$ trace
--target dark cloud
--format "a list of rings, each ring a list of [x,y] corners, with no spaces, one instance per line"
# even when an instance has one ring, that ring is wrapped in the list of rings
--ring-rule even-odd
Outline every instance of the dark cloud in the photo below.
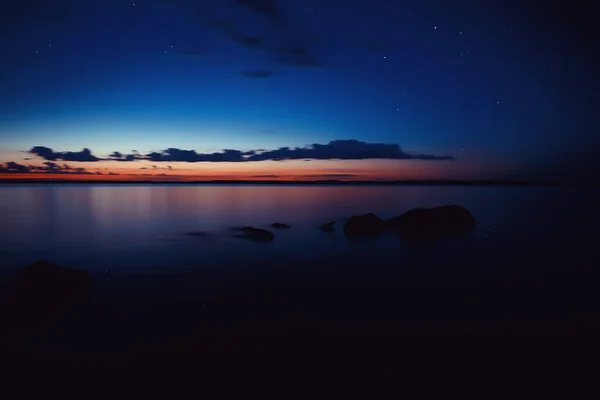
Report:
[[[245,71],[242,73],[245,77],[252,78],[268,78],[276,75],[276,73],[271,71],[265,70],[247,70],[249,71]]]
[[[113,172],[112,172],[108,172],[108,175],[112,175],[115,176],[120,174]]]
[[[109,156],[108,160],[129,161],[144,160],[155,162],[245,162],[270,160],[274,161],[293,160],[331,160],[335,159],[350,160],[375,159],[455,160],[453,156],[439,156],[424,154],[405,153],[398,144],[369,143],[351,139],[331,141],[327,144],[313,144],[303,147],[290,148],[285,146],[275,150],[256,150],[244,151],[229,149],[214,153],[199,153],[194,150],[187,150],[172,148],[143,155],[137,153],[126,155],[119,152],[114,152]],[[45,147],[37,146],[31,150],[37,149],[35,153],[44,158],[53,160],[60,159],[71,161],[93,160],[98,161],[102,159],[94,157],[88,149],[78,153],[67,152],[57,153]]]
[[[30,171],[30,167],[16,163],[17,162],[7,162],[6,164],[2,165],[0,165],[0,173],[29,173]]]
[[[73,168],[65,164],[60,165],[53,162],[45,162],[43,166],[25,165],[19,164],[15,162],[8,162],[4,164],[0,164],[0,173],[36,173],[59,174],[92,174],[92,173],[83,168]]]
[[[358,175],[352,174],[315,174],[311,175],[304,175],[304,177],[315,178],[348,178],[355,177]]]
[[[220,153],[205,154],[199,153],[193,150],[185,150],[174,148],[170,148],[159,152],[153,152],[148,154],[145,159],[155,162],[238,162],[245,161],[241,151],[225,149]]]
[[[276,34],[271,37],[264,37],[245,33],[241,33],[234,20],[227,18],[208,19],[204,22],[211,28],[219,32],[229,40],[235,43],[251,49],[259,49],[268,57],[270,62],[293,67],[319,67],[324,65],[315,52],[315,45],[323,42],[322,37],[308,32],[306,28],[293,27],[287,24],[276,0],[235,0],[240,5],[251,10],[256,14],[267,18],[275,29]],[[273,43],[281,43],[283,40],[283,45],[277,46]],[[204,19],[204,15],[200,14],[197,18]]]
[[[239,32],[235,25],[235,21],[228,19],[209,19],[206,23],[208,27],[216,30],[227,37],[230,40],[245,47],[253,49],[261,48],[266,46],[266,42],[265,39],[259,36],[242,33]]]
[[[278,0],[234,0],[239,4],[248,8],[258,14],[262,15],[267,18],[274,23],[279,24],[284,22],[283,16],[278,5]]]
[[[254,178],[278,178],[281,176],[277,175],[272,175],[269,174],[265,175],[257,175],[251,176]]]
[[[349,160],[370,159],[415,159],[438,160],[451,160],[455,157],[445,156],[437,156],[420,154],[414,155],[410,155],[406,153],[396,144],[368,143],[355,140],[336,140],[326,144],[313,144],[303,148],[299,148],[291,149],[287,147],[283,147],[277,150],[268,151],[248,157],[247,161],[277,160],[292,159],[345,159]]]
[[[111,160],[118,161],[126,161],[124,162],[134,161],[143,158],[134,150],[133,149],[133,154],[124,154],[116,151],[109,155],[109,159]]]
[[[253,48],[260,48],[264,46],[265,42],[263,38],[258,36],[254,36],[241,34],[233,35],[230,38],[234,41],[246,47]]]
[[[314,50],[309,46],[302,44],[294,44],[279,48],[274,51],[274,55],[272,59],[273,62],[285,65],[299,67],[309,67],[307,68],[321,67],[324,65],[314,53]]]
[[[46,160],[53,161],[60,160],[64,161],[79,162],[93,162],[101,160],[94,156],[89,149],[85,148],[78,152],[56,152],[49,148],[42,146],[36,146],[29,150],[29,153],[34,154]]]

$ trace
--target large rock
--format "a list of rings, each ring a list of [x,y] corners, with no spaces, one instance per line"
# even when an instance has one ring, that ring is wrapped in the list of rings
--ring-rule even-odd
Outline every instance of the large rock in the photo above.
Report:
[[[444,237],[467,234],[475,228],[476,223],[474,218],[468,210],[461,206],[455,205],[447,205],[433,208],[417,208],[408,211],[399,216],[389,219],[385,223],[386,227],[407,240],[420,242],[433,240]]]
[[[251,227],[244,227],[240,228],[235,228],[235,229],[244,233],[235,236],[235,237],[244,238],[250,240],[262,242],[270,242],[274,240],[275,235],[271,232],[267,230]]]
[[[344,233],[349,237],[375,237],[380,235],[385,230],[385,224],[383,220],[377,216],[371,213],[354,216],[349,219],[344,226]]]
[[[87,272],[59,266],[43,260],[39,260],[18,272],[10,300],[11,310],[19,321],[25,325],[42,325],[52,321],[79,305],[85,304],[91,300],[92,288],[92,280]]]

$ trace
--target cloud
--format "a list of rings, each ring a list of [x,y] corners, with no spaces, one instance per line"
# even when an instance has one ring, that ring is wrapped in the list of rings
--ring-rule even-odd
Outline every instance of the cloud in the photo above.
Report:
[[[124,154],[116,151],[109,155],[109,159],[111,160],[118,161],[123,161],[128,162],[140,159],[143,159],[135,149],[132,154]]]
[[[234,20],[227,18],[216,18],[205,20],[204,13],[197,17],[203,19],[209,27],[219,32],[230,41],[250,49],[260,49],[262,54],[267,55],[269,62],[289,66],[307,68],[322,67],[324,64],[315,53],[315,45],[322,42],[321,36],[309,33],[306,26],[301,28],[292,26],[286,22],[277,0],[236,0],[237,4],[251,11],[255,14],[266,18],[275,30],[271,36],[264,37],[253,34],[241,33]],[[321,40],[315,41],[317,37]]]
[[[262,37],[242,34],[237,34],[233,35],[230,35],[230,39],[243,46],[251,48],[260,48],[264,46],[265,42]]]
[[[278,175],[274,175],[269,174],[265,175],[257,175],[251,176],[254,178],[277,178],[281,177]]]
[[[277,0],[236,0],[236,3],[246,7],[251,10],[258,14],[262,15],[267,18],[274,23],[279,24],[284,22],[283,16],[279,8]]]
[[[355,177],[358,175],[352,174],[315,174],[311,175],[304,175],[304,177],[315,178],[348,178]]]
[[[268,78],[276,75],[276,73],[271,71],[265,70],[247,70],[249,71],[245,71],[242,73],[245,77],[252,78]]]
[[[83,168],[73,168],[65,164],[61,165],[53,162],[45,162],[43,166],[25,165],[20,164],[11,161],[4,164],[0,164],[0,173],[20,173],[24,174],[29,173],[66,174],[92,174],[92,173]]]
[[[27,173],[30,171],[30,167],[16,163],[17,162],[7,162],[6,164],[2,165],[0,165],[0,173]]]
[[[406,153],[396,144],[368,143],[355,140],[336,140],[325,144],[314,144],[301,148],[290,149],[289,147],[283,147],[276,150],[268,151],[253,155],[247,158],[247,161],[280,160],[289,159],[316,159],[320,160],[337,159],[349,160],[372,159],[414,159],[437,160],[453,160],[455,157],[447,156],[439,156],[420,154],[414,155],[410,155]]]
[[[170,148],[159,152],[153,152],[148,154],[145,159],[155,162],[240,162],[245,160],[241,151],[225,149],[220,153],[205,154],[199,153],[193,150],[185,150],[174,148]]]
[[[78,152],[56,152],[51,149],[47,147],[41,146],[35,146],[28,151],[29,153],[34,154],[46,160],[53,161],[60,160],[64,161],[79,162],[92,162],[99,161],[100,159],[91,154],[90,150],[86,148]]]
[[[290,66],[315,68],[316,67],[321,67],[324,65],[317,57],[312,49],[306,45],[302,44],[292,44],[287,46],[276,49],[272,61],[281,64]]]
[[[440,156],[425,154],[416,154],[404,152],[398,144],[370,143],[351,139],[347,140],[335,140],[325,144],[311,144],[304,147],[298,147],[294,148],[284,147],[274,150],[267,150],[261,149],[246,151],[226,149],[221,152],[209,153],[199,153],[194,150],[187,150],[175,148],[170,148],[157,152],[152,152],[145,155],[136,152],[128,155],[115,151],[106,160],[128,161],[145,160],[155,163],[162,162],[238,162],[298,160],[359,160],[368,159],[427,160],[431,161],[442,160],[455,160],[453,156]],[[88,149],[84,149],[84,152],[76,153],[69,152],[57,153],[45,147],[38,146],[31,149],[38,149],[36,153],[47,159],[68,159],[75,158],[79,160],[85,159],[98,161],[103,160],[92,155]],[[151,168],[157,168],[154,164]],[[171,170],[171,166],[166,167]]]

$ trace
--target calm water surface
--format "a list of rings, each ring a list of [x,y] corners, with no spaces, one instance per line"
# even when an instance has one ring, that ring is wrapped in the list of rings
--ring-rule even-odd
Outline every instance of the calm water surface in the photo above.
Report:
[[[404,268],[417,263],[431,266],[446,262],[463,263],[476,259],[492,266],[494,259],[506,261],[509,256],[534,258],[543,251],[575,252],[572,257],[583,256],[593,245],[600,218],[590,211],[598,190],[561,188],[390,186],[372,187],[350,186],[285,186],[99,185],[32,185],[0,185],[0,263],[3,272],[12,271],[40,258],[98,273],[151,273],[188,271],[200,268],[221,268],[268,264],[280,266],[301,262],[307,265],[313,260],[332,258],[394,264]],[[411,208],[436,206],[444,204],[459,204],[469,208],[479,224],[471,238],[442,242],[427,250],[410,249],[390,233],[372,242],[350,243],[340,231],[344,220],[355,214],[373,212],[384,218],[395,216]],[[273,243],[255,243],[232,237],[231,227],[247,225],[266,227],[275,221],[291,224],[291,229],[274,231],[277,236]],[[330,220],[337,221],[335,234],[323,234],[317,227]],[[188,236],[187,232],[206,231],[206,236]]]

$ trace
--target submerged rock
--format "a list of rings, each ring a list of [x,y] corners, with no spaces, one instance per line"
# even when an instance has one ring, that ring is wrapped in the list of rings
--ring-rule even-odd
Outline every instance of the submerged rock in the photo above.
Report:
[[[385,230],[385,225],[383,220],[374,214],[370,213],[366,214],[354,216],[349,219],[344,226],[344,233],[350,237],[372,237],[379,236]]]
[[[319,229],[324,232],[329,233],[334,232],[334,229],[335,221],[331,221],[322,225]]]
[[[387,228],[410,241],[428,241],[448,236],[453,236],[467,234],[475,228],[476,223],[474,218],[468,210],[461,206],[455,205],[447,205],[433,208],[417,208],[408,211],[399,216],[386,220],[385,224]]]
[[[270,226],[273,228],[281,229],[290,228],[290,225],[283,223],[275,222],[277,223],[272,223]]]
[[[264,242],[270,242],[274,240],[275,235],[271,232],[267,230],[251,227],[247,226],[249,227],[235,228],[236,230],[244,232],[243,234],[235,235],[235,237],[244,238],[250,240]]]

